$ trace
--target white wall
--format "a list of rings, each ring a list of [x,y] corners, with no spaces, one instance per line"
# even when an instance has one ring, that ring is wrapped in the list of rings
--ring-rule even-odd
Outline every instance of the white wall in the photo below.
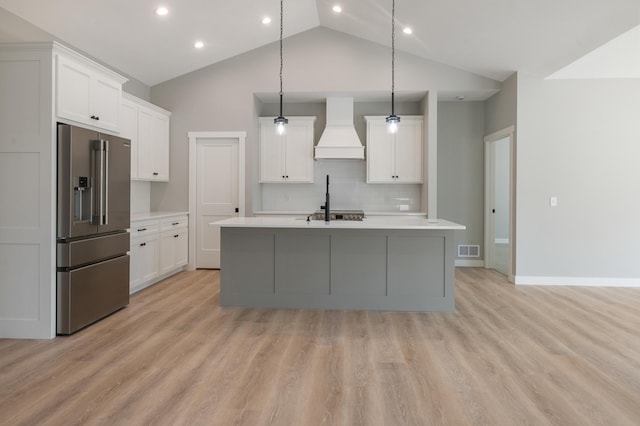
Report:
[[[247,212],[253,211],[254,193],[257,189],[257,117],[260,112],[260,104],[253,93],[277,93],[279,63],[278,44],[274,43],[153,87],[151,91],[151,101],[172,111],[170,183],[152,183],[151,210],[184,210],[188,208],[188,159],[187,131],[247,131]],[[385,92],[389,89],[390,71],[389,48],[321,27],[284,39],[284,83],[285,101],[289,93],[356,93]],[[398,52],[396,59],[396,91],[427,91],[431,89],[456,89],[468,91],[492,91],[499,88],[499,83],[461,70]],[[296,111],[287,110],[286,114],[297,115]]]
[[[151,182],[141,181],[131,181],[130,198],[130,205],[131,213],[145,213],[150,211],[150,194],[151,190],[150,188]]]
[[[112,69],[122,75],[127,76],[120,71],[116,70],[112,67],[96,58],[89,55],[63,41],[16,15],[0,7],[0,43],[9,42],[43,42],[56,41],[64,45],[68,46],[108,68]],[[124,91],[146,100],[150,100],[150,87],[147,85],[127,75],[129,80],[123,86]]]
[[[516,283],[534,283],[624,285],[640,285],[640,166],[640,80],[543,80],[519,74],[517,116],[518,136],[517,159],[517,234]],[[558,207],[549,207],[550,196],[558,196]]]

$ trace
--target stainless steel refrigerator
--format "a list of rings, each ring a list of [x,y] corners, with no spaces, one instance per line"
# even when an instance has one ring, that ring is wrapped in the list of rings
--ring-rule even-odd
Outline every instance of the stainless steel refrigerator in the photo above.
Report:
[[[120,309],[129,303],[129,255],[130,197],[130,141],[125,139],[65,124],[57,123],[58,178],[57,183],[57,334],[70,334]]]

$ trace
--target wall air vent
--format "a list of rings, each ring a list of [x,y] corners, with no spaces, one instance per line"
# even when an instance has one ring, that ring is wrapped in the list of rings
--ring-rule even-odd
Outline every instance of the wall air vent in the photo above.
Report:
[[[480,257],[480,246],[478,245],[458,245],[458,257]]]

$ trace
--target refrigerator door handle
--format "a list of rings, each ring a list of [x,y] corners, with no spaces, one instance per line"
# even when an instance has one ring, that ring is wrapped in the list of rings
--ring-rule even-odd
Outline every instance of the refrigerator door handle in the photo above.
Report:
[[[99,154],[97,159],[95,160],[96,166],[95,175],[96,185],[98,189],[94,197],[96,208],[96,213],[93,217],[92,223],[96,225],[104,225],[104,213],[105,191],[105,185],[104,181],[105,175],[105,161],[104,140],[96,140],[94,143],[93,152]]]
[[[102,213],[102,225],[108,225],[108,215],[109,207],[108,209],[109,195],[109,143],[108,139],[103,141],[104,149],[104,177],[103,181],[104,185],[104,201],[103,205],[104,209]]]

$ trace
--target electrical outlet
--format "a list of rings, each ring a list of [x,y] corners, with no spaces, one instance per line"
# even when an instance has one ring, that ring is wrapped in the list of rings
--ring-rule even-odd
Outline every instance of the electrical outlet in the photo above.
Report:
[[[557,207],[558,205],[558,200],[556,196],[552,196],[551,198],[550,196],[549,202],[551,207]]]

